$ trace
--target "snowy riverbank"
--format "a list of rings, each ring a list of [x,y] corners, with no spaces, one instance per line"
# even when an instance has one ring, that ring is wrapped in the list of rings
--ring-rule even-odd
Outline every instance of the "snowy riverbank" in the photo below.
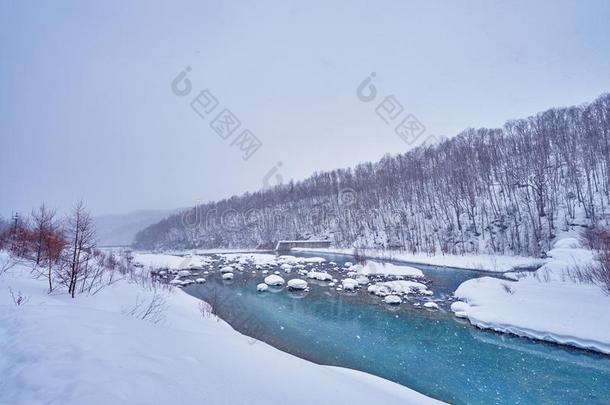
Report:
[[[452,308],[456,316],[466,318],[475,326],[518,335],[597,351],[610,354],[610,298],[598,285],[578,283],[569,276],[568,270],[577,266],[583,266],[593,262],[593,251],[584,248],[575,234],[565,233],[555,244],[553,249],[548,252],[550,258],[545,265],[533,273],[517,273],[508,275],[515,277],[515,282],[488,277],[469,280],[462,284],[455,292],[456,297],[464,302],[454,303]]]
[[[364,253],[368,259],[389,260],[394,260],[408,263],[421,264],[477,270],[491,272],[507,272],[517,268],[534,268],[544,264],[544,260],[520,256],[512,256],[475,254],[461,255],[429,255],[422,253],[414,254],[389,250],[373,250],[367,249]],[[354,250],[350,248],[294,248],[291,250],[303,252],[348,255],[352,255]]]
[[[79,296],[73,300],[65,294],[47,295],[45,281],[32,279],[28,267],[19,265],[0,276],[0,339],[2,346],[0,353],[0,403],[15,404],[164,404],[168,403],[245,404],[267,404],[281,401],[296,404],[326,403],[381,404],[433,403],[437,402],[405,387],[371,375],[351,370],[317,365],[290,355],[240,334],[222,321],[210,316],[203,317],[199,308],[199,301],[178,289],[163,292],[163,318],[157,323],[139,319],[130,314],[137,302],[147,303],[153,298],[153,291],[123,279],[93,296]],[[8,291],[8,287],[29,299],[23,306],[15,306]]]

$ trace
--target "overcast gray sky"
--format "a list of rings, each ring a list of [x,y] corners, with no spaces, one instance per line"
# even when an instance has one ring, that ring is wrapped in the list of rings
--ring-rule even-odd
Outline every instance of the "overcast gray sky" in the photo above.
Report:
[[[487,1],[473,2],[399,1],[199,1],[195,2],[107,1],[0,1],[0,214],[7,216],[14,210],[28,210],[43,201],[61,210],[83,198],[95,214],[118,213],[141,208],[178,208],[262,187],[262,179],[277,162],[283,162],[279,172],[284,179],[305,177],[315,171],[347,166],[410,149],[375,112],[376,102],[391,94],[426,126],[427,134],[452,136],[468,126],[501,126],[506,119],[522,117],[546,108],[583,103],[610,89],[610,1]],[[246,162],[236,145],[230,146],[237,132],[224,141],[208,124],[222,108],[229,108],[241,122],[238,132],[247,127],[262,143],[262,147]],[[219,100],[218,108],[202,119],[188,105],[205,88]],[[373,71],[379,98],[370,104],[356,98],[356,87]],[[171,91],[171,81],[189,65],[192,92],[181,98]]]

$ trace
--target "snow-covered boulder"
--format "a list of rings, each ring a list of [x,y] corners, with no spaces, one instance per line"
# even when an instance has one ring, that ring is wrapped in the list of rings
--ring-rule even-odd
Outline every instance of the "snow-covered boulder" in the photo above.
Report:
[[[267,285],[274,286],[280,286],[284,284],[285,283],[284,279],[280,276],[275,274],[267,276],[264,280],[264,281]]]
[[[261,283],[257,285],[257,291],[259,292],[263,292],[267,290],[269,286],[265,283]]]
[[[355,290],[358,286],[358,282],[354,279],[350,278],[345,278],[347,279],[343,279],[341,283],[344,290],[351,291]]]
[[[388,263],[368,261],[364,264],[358,264],[351,267],[349,271],[363,276],[376,275],[382,275],[400,277],[409,277],[424,278],[424,275],[422,271],[413,267]]]
[[[367,285],[370,281],[368,277],[364,276],[358,276],[357,275],[356,280],[360,286],[362,286]]]
[[[232,273],[227,272],[222,275],[222,278],[225,280],[232,280],[234,278],[234,274]]]
[[[422,283],[406,280],[395,280],[385,282],[377,283],[373,285],[369,286],[368,291],[372,293],[380,296],[384,296],[391,292],[399,294],[411,294],[418,293],[426,295],[433,295],[432,291],[427,290],[426,285]]]
[[[350,262],[346,262],[344,265],[344,267],[349,268],[353,266],[354,265]]]
[[[182,281],[178,279],[174,279],[169,282],[170,285],[182,285]]]
[[[204,278],[198,278],[195,280],[198,284],[202,284],[206,282],[206,279]]]
[[[467,311],[470,307],[470,305],[464,302],[460,301],[457,301],[451,304],[451,310],[457,318],[466,318],[467,316]]]
[[[286,272],[290,272],[291,271],[293,266],[292,266],[289,264],[285,263],[280,266],[280,268]]]
[[[384,298],[384,302],[387,304],[393,305],[397,305],[401,304],[402,301],[400,297],[396,295],[389,295]]]
[[[427,302],[423,304],[424,307],[430,309],[439,309],[439,305],[434,302]]]
[[[191,276],[191,272],[187,270],[181,270],[180,272],[179,270],[177,276],[181,278],[186,277],[187,277]]]
[[[384,297],[391,293],[391,288],[381,283],[377,283],[379,284],[374,284],[369,286],[367,290],[369,293],[382,297]]]
[[[308,285],[309,284],[305,281],[300,279],[292,279],[288,281],[287,286],[292,289],[299,290],[303,290],[307,289]]]
[[[235,270],[230,266],[225,266],[220,269],[221,273],[231,273]]]
[[[321,281],[331,281],[333,277],[329,274],[325,272],[324,272],[311,271],[307,273],[307,277],[313,279],[315,279]]]

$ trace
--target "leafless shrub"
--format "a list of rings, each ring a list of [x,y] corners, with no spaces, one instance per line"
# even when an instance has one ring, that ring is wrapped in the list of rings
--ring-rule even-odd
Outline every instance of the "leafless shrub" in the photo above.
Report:
[[[610,244],[606,244],[600,252],[598,256],[598,262],[591,266],[591,274],[593,278],[602,288],[606,294],[610,295]]]
[[[542,282],[549,283],[552,279],[552,272],[547,269],[540,269],[540,270],[533,272],[533,276],[538,282]]]
[[[607,250],[610,245],[610,231],[604,229],[596,228],[588,228],[581,233],[581,239],[584,243],[587,246],[591,249],[600,251]]]
[[[213,316],[212,309],[211,305],[208,303],[200,300],[199,305],[199,309],[202,316],[205,319],[209,318]]]
[[[594,278],[592,274],[592,270],[590,265],[585,266],[576,264],[567,270],[567,275],[571,281],[578,283],[585,284],[592,284],[595,282]]]
[[[5,257],[0,257],[0,276],[4,273],[9,270],[17,264],[17,261],[10,257],[11,256],[7,256]]]
[[[152,297],[148,300],[139,296],[136,297],[136,302],[132,308],[124,313],[136,317],[136,318],[149,321],[156,324],[165,319],[166,299],[164,294],[160,291],[154,291]]]
[[[596,262],[589,265],[576,265],[568,270],[568,275],[572,280],[576,282],[592,284],[593,283],[598,285],[603,289],[606,294],[610,295],[610,231],[599,229],[588,229],[582,233],[582,238],[588,247],[597,251]]]
[[[20,291],[19,290],[16,294],[11,287],[8,287],[9,292],[16,307],[17,306],[22,306],[29,302],[30,297],[26,296]]]

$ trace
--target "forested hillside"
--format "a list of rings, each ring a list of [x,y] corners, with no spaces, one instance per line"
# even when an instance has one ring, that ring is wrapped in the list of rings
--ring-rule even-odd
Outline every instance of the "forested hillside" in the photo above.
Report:
[[[140,232],[135,239],[138,248],[253,247],[282,239],[329,238],[340,247],[398,248],[413,252],[495,252],[509,254],[541,255],[547,251],[557,230],[574,223],[577,213],[583,213],[587,220],[579,225],[597,226],[608,224],[610,147],[610,95],[606,94],[588,104],[566,108],[555,108],[524,119],[508,121],[501,129],[469,129],[438,145],[420,147],[403,154],[385,157],[376,163],[362,163],[352,169],[342,169],[315,174],[305,180],[281,185],[274,188],[202,205],[182,214],[174,215]]]

